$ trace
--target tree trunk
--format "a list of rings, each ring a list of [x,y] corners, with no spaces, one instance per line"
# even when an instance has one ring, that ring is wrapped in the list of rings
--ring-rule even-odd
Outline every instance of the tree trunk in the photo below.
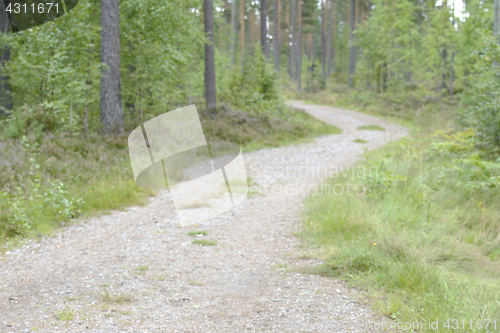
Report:
[[[261,0],[261,39],[262,51],[265,55],[268,59],[269,57],[269,53],[267,39],[267,0]]]
[[[332,66],[333,71],[335,71],[336,65],[336,53],[338,41],[337,40],[337,28],[338,30],[337,22],[337,18],[338,14],[337,9],[337,1],[339,0],[331,0],[333,1],[332,10],[333,21],[332,26],[332,40],[333,38],[332,47]]]
[[[312,52],[312,56],[311,75],[311,83],[310,92],[313,93],[314,89],[314,71],[316,66],[315,63],[315,38],[314,29],[312,33],[312,38],[311,49],[313,50]]]
[[[328,20],[327,42],[327,72],[326,77],[328,78],[330,75],[331,70],[332,52],[332,14],[333,16],[332,9],[332,4],[330,0],[327,0],[327,4],[326,8],[327,12]]]
[[[295,60],[295,52],[294,52],[296,36],[295,35],[295,4],[296,0],[290,0],[291,2],[291,16],[290,21],[291,21],[290,25],[291,29],[291,36],[290,55],[289,72],[290,76],[293,80],[294,76]]]
[[[205,44],[205,83],[204,81],[206,96],[206,105],[207,109],[209,108],[216,107],[217,104],[216,99],[216,83],[215,70],[214,47],[213,20],[213,9],[212,0],[204,0],[204,11],[205,33],[210,42]]]
[[[326,13],[325,0],[322,0],[321,4],[322,6],[321,10],[322,16],[321,32],[322,54],[322,70],[323,80],[326,81],[326,30]]]
[[[446,93],[447,83],[446,85],[447,67],[447,51],[446,46],[443,46],[442,56],[443,60],[443,64],[444,66],[442,74],[442,83],[443,95],[447,94]]]
[[[224,0],[224,12],[223,16],[225,25],[224,26],[223,33],[226,34],[226,30],[229,28],[229,32],[228,30],[227,33],[231,34],[230,23],[230,17],[227,13],[231,12],[230,11],[230,5],[228,0]],[[230,50],[230,44],[226,39],[224,42],[226,53],[229,54]]]
[[[218,28],[219,42],[219,51],[223,52],[222,51],[222,47],[223,39],[222,40],[223,33],[223,29],[224,15],[222,10],[221,13],[221,19],[218,24]]]
[[[10,61],[10,49],[7,45],[1,52],[0,67],[0,116],[12,110],[11,87],[9,81],[10,80],[9,76],[5,74],[4,67],[6,62]],[[4,34],[9,32],[10,28],[9,20],[5,9],[4,2],[0,2],[0,34]]]
[[[280,22],[279,17],[279,13],[280,1],[278,0],[274,0],[274,54],[274,62],[275,70],[279,72],[280,63],[279,65],[280,59],[280,47],[279,32]]]
[[[450,82],[449,93],[452,98],[453,95],[454,77],[455,76],[454,67],[454,62],[455,54],[453,51],[451,57],[450,75]]]
[[[101,98],[100,102],[101,114],[101,121],[104,126],[105,133],[122,133],[124,130],[124,118],[121,94],[120,51],[119,0],[101,0],[101,62],[105,66],[102,73],[101,82]]]
[[[6,62],[10,61],[10,49],[7,45],[1,52],[0,69],[0,115],[6,114],[12,110],[13,104],[11,94],[11,87],[9,82],[10,78],[5,72],[4,66]]]
[[[350,40],[349,63],[349,70],[348,83],[351,88],[354,84],[354,79],[356,60],[356,49],[354,45],[354,35],[356,18],[355,17],[356,0],[351,0],[350,5]]]
[[[252,5],[251,7],[249,17],[249,21],[250,39],[250,44],[254,45],[253,44],[255,41],[255,9]]]
[[[500,0],[494,0],[494,30],[493,32],[497,39],[497,44],[500,43]]]
[[[236,12],[236,0],[232,0],[231,7],[231,24],[230,35],[231,39],[230,43],[231,53],[231,65],[234,66],[235,60],[235,41],[236,21],[236,16],[235,18]]]
[[[239,34],[240,46],[240,64],[243,70],[244,63],[245,43],[245,23],[244,19],[245,11],[245,0],[240,0],[240,30]]]
[[[304,46],[305,46],[304,48],[308,58],[307,57],[307,61],[311,61],[311,57],[312,53],[311,54],[312,48],[312,34],[308,34],[307,36],[306,34],[306,42]]]
[[[297,50],[298,48],[297,71],[298,91],[301,91],[301,79],[302,57],[302,19],[301,4],[302,0],[298,0],[298,45]]]

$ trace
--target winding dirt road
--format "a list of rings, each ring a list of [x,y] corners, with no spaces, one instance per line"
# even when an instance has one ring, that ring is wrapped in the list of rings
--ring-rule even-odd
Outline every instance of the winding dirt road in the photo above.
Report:
[[[371,329],[359,322],[368,320],[376,324],[385,319],[371,311],[362,299],[362,294],[331,278],[297,273],[296,267],[319,265],[311,254],[315,250],[304,248],[293,234],[300,229],[300,212],[303,200],[318,181],[337,168],[350,166],[366,149],[371,150],[408,133],[404,128],[367,115],[332,107],[312,105],[294,102],[295,106],[322,120],[343,129],[343,134],[325,136],[306,144],[256,151],[244,155],[247,171],[255,183],[252,195],[234,210],[195,228],[178,228],[174,207],[168,192],[162,192],[145,207],[135,207],[78,223],[40,241],[34,241],[5,255],[0,262],[0,332],[214,332],[373,332],[379,329]],[[218,241],[218,246],[199,246],[191,243],[193,237],[185,234],[194,229],[207,231],[207,236],[196,237]],[[384,127],[386,131],[361,131],[356,128],[362,125],[376,125]],[[356,330],[348,330],[344,327],[349,320],[358,323]],[[365,139],[367,144],[353,143],[355,138]]]

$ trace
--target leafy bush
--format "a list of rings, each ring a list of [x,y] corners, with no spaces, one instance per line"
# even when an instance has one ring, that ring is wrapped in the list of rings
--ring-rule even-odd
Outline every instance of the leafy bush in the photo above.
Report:
[[[245,59],[243,69],[240,67],[235,67],[228,79],[221,88],[219,99],[244,111],[251,111],[266,114],[272,116],[278,116],[284,112],[285,106],[280,94],[277,74],[274,70],[270,62],[266,60],[259,47],[252,47],[252,56]]]
[[[0,218],[0,233],[6,236],[19,235],[24,235],[31,230],[37,229],[39,220],[44,217],[53,216],[63,220],[74,218],[81,214],[81,207],[84,202],[82,198],[74,198],[69,195],[67,190],[62,182],[55,182],[54,180],[43,177],[42,170],[39,163],[40,157],[40,148],[37,143],[33,144],[24,136],[22,139],[24,156],[24,160],[22,164],[17,166],[16,170],[21,173],[18,177],[22,179],[23,183],[11,183],[10,187],[5,186],[0,192],[0,205],[1,209]]]
[[[495,40],[491,37],[486,38],[486,45],[485,49],[478,53],[478,63],[475,74],[469,76],[469,88],[465,93],[461,95],[462,108],[458,113],[458,120],[461,125],[474,128],[477,138],[480,143],[500,148],[500,65],[500,54]]]

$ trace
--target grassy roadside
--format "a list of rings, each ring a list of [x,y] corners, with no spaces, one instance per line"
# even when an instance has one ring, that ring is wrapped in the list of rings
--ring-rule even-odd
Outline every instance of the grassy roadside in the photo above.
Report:
[[[113,136],[105,137],[96,135],[78,136],[50,134],[36,140],[22,139],[24,140],[0,139],[0,251],[13,247],[27,239],[49,234],[61,226],[71,223],[77,218],[104,214],[115,209],[122,209],[128,206],[145,204],[155,191],[140,189],[134,182],[128,155],[127,136]],[[325,134],[340,133],[339,129],[319,121],[303,112],[285,109],[280,116],[271,116],[264,114],[252,114],[238,111],[222,106],[216,114],[208,114],[205,109],[200,112],[203,127],[209,140],[222,140],[237,143],[245,151],[288,144],[295,144]]]
[[[500,190],[500,163],[496,158],[474,147],[473,131],[452,128],[452,104],[435,102],[394,111],[380,98],[371,102],[370,113],[395,117],[400,113],[399,123],[409,123],[414,134],[412,138],[400,140],[367,155],[367,159],[356,166],[345,176],[334,177],[324,182],[324,192],[308,198],[302,236],[327,264],[313,269],[315,273],[341,277],[353,285],[368,291],[374,298],[374,308],[400,322],[424,322],[422,331],[443,332],[486,332],[487,319],[496,320],[496,328],[490,322],[489,331],[497,331],[500,327],[500,243]],[[349,195],[346,190],[338,196],[331,190],[335,185],[352,188],[350,194],[365,188],[363,195]],[[353,96],[359,92],[354,92],[336,105],[363,105]],[[323,103],[328,94],[317,97],[309,94],[308,99],[317,103]],[[439,330],[428,329],[428,322],[439,320]],[[336,104],[334,90],[331,104]]]

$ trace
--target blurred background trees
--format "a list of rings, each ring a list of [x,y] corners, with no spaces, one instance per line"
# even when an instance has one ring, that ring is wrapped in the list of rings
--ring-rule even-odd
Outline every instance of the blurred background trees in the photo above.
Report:
[[[128,131],[139,123],[173,108],[192,103],[205,104],[205,53],[213,47],[217,101],[229,103],[238,108],[272,113],[276,111],[280,85],[293,85],[297,90],[318,91],[332,84],[349,84],[352,88],[388,96],[395,101],[413,99],[421,101],[455,97],[464,103],[460,115],[463,122],[479,128],[496,124],[497,105],[495,88],[498,72],[498,51],[494,20],[494,0],[277,0],[267,1],[233,0],[213,0],[213,39],[205,28],[203,3],[199,0],[170,0],[162,2],[121,0],[119,4],[120,71],[115,71],[115,82],[121,74],[120,95],[113,93],[117,110],[123,109],[123,128]],[[1,42],[3,63],[0,83],[3,113],[10,113],[4,126],[7,136],[16,137],[28,132],[60,131],[74,133],[100,133],[106,130],[106,103],[100,105],[106,88],[105,72],[112,69],[106,58],[105,22],[100,22],[101,10],[107,4],[92,0],[80,1],[72,12],[53,22],[17,34],[2,35]],[[488,129],[483,136],[491,138],[493,131]]]

